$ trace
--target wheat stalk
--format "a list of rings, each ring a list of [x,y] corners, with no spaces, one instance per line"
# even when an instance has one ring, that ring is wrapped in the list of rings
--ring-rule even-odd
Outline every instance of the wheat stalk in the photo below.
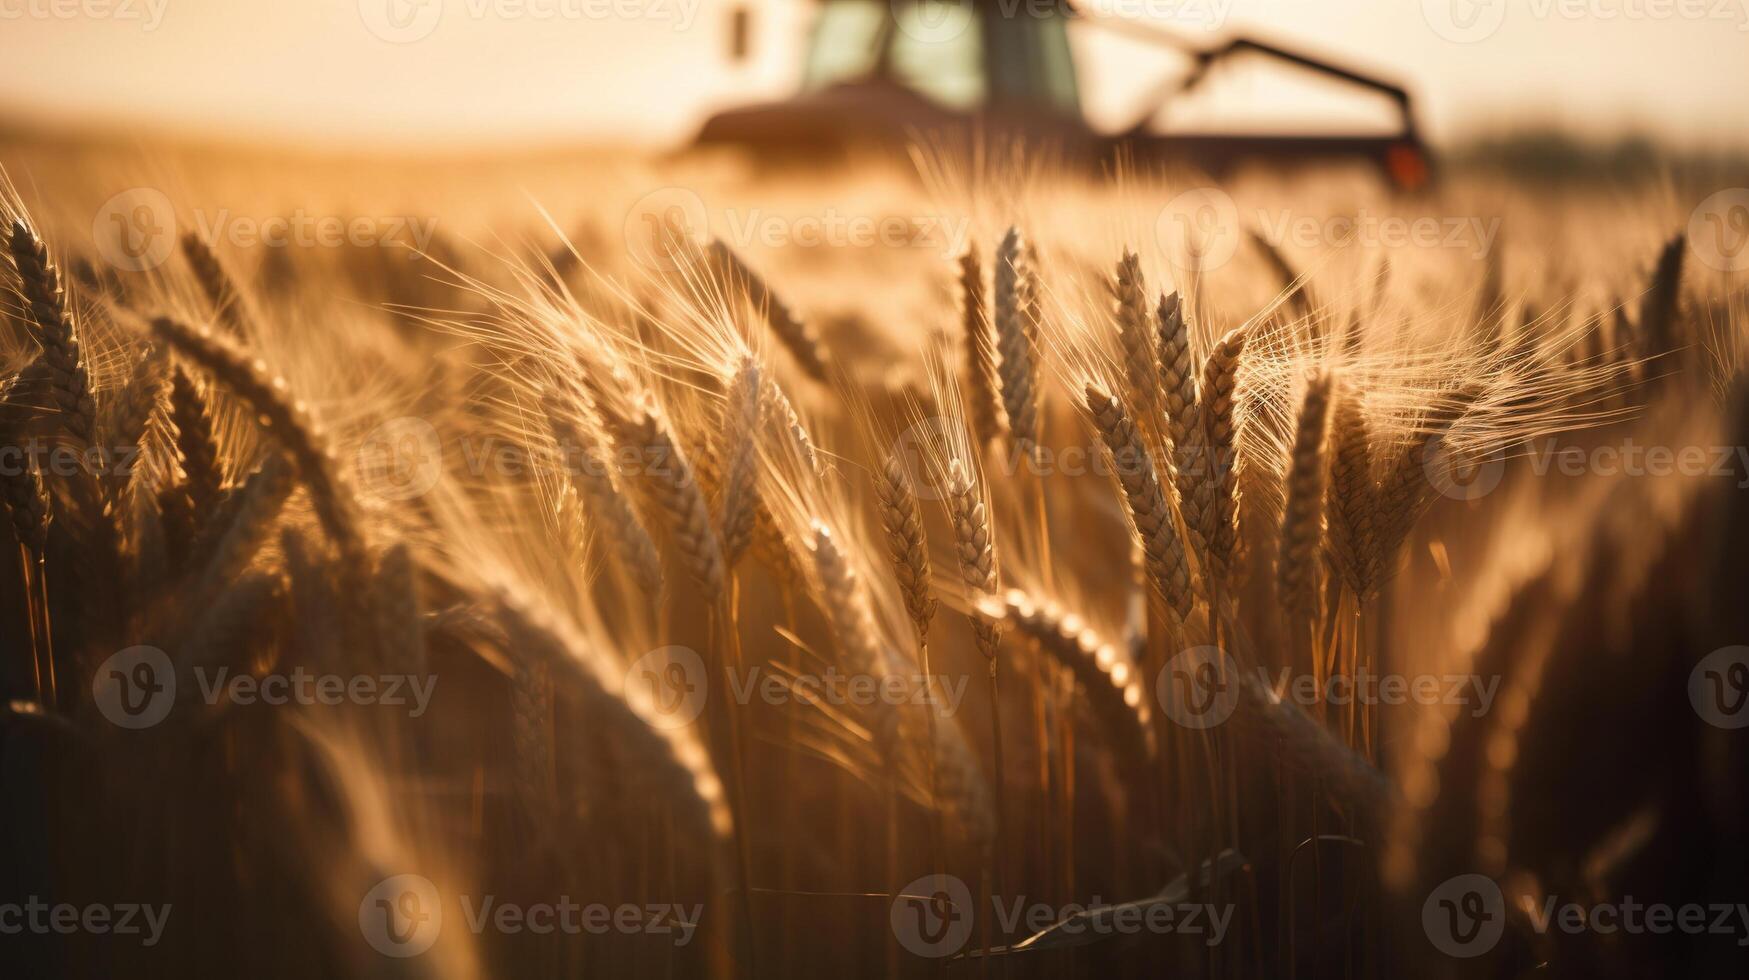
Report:
[[[48,373],[49,393],[56,406],[61,426],[83,447],[93,441],[97,412],[79,336],[69,312],[58,269],[49,257],[47,247],[21,218],[13,222],[8,244],[11,260],[18,274],[26,312],[43,350],[43,363]]]
[[[1114,316],[1122,349],[1127,380],[1126,396],[1140,418],[1153,420],[1162,395],[1161,365],[1148,319],[1145,290],[1138,256],[1125,249],[1117,267],[1115,278],[1111,285],[1115,305]]]
[[[888,554],[899,580],[902,594],[920,644],[927,645],[929,628],[938,604],[931,590],[927,544],[916,494],[910,478],[895,455],[888,454],[876,483],[882,525],[886,535]]]
[[[832,626],[834,637],[852,669],[876,680],[885,677],[884,658],[867,596],[847,555],[838,545],[830,528],[818,520],[812,522],[814,567],[820,583],[823,610]],[[889,765],[898,758],[900,716],[892,706],[875,704],[873,727],[877,749]]]
[[[719,526],[725,564],[732,568],[750,544],[760,502],[756,483],[758,458],[757,438],[762,426],[766,402],[758,363],[751,356],[743,359],[729,383],[727,399],[723,407],[720,456],[726,463],[720,497]]]
[[[1031,318],[1036,300],[1027,284],[1029,275],[1022,236],[1017,228],[1010,227],[997,251],[994,281],[995,332],[999,356],[998,375],[1001,396],[1011,436],[1018,451],[1036,460],[1038,452],[1038,422],[1039,372]]]
[[[773,333],[808,375],[823,384],[828,378],[829,354],[812,327],[800,320],[782,300],[775,295],[764,279],[749,266],[724,242],[717,238],[709,244],[707,255],[719,274],[733,288],[737,286],[744,291],[750,303],[761,312]]]
[[[356,504],[327,438],[303,402],[292,396],[287,381],[271,372],[263,360],[249,358],[240,348],[205,327],[195,328],[173,318],[160,316],[152,321],[152,330],[191,362],[196,363],[229,388],[255,411],[259,422],[292,458],[302,479],[309,487],[314,510],[331,540],[354,568],[368,567],[366,546]]]
[[[954,532],[954,550],[963,584],[975,594],[993,593],[998,585],[994,548],[985,505],[965,466],[957,458],[949,459],[946,488],[946,502]],[[994,676],[1001,633],[992,624],[974,617],[973,628],[979,652],[985,657]]]
[[[587,502],[591,518],[600,524],[613,544],[618,559],[641,589],[652,596],[660,594],[662,583],[661,560],[654,541],[628,498],[622,493],[612,468],[613,461],[605,454],[599,441],[587,426],[574,422],[568,415],[556,394],[548,394],[546,411],[550,429],[574,484]],[[574,469],[570,464],[572,451],[577,453]]]
[[[620,435],[620,446],[642,452],[644,462],[642,484],[668,520],[668,526],[690,577],[708,600],[713,600],[722,594],[725,582],[725,568],[720,540],[711,520],[709,507],[692,465],[676,441],[667,424],[651,402],[646,400],[638,415]]]
[[[1277,597],[1286,613],[1300,621],[1316,621],[1324,516],[1324,497],[1326,478],[1326,451],[1332,383],[1332,375],[1320,371],[1307,379],[1285,478],[1286,496],[1277,560]]]
[[[1192,494],[1202,526],[1200,531],[1207,544],[1205,567],[1212,578],[1218,581],[1228,577],[1235,560],[1239,538],[1239,477],[1238,432],[1234,417],[1238,369],[1247,338],[1241,327],[1223,336],[1212,348],[1203,364],[1200,419],[1204,433],[1205,446],[1200,489]]]
[[[957,261],[957,280],[964,352],[965,372],[973,426],[980,446],[988,446],[1000,440],[1007,428],[1001,396],[997,362],[998,356],[987,303],[983,272],[975,243],[969,243]]]
[[[1155,742],[1149,690],[1130,662],[1075,615],[1050,602],[1042,602],[1018,590],[1009,590],[1003,597],[985,597],[977,606],[981,615],[1004,624],[1038,643],[1051,658],[1069,670],[1119,751],[1134,765],[1145,766],[1155,755]]]
[[[243,294],[219,257],[207,243],[192,231],[184,234],[180,241],[181,249],[193,272],[196,281],[212,307],[216,320],[234,337],[241,339],[254,334],[250,324],[251,319],[244,304]]]
[[[1084,385],[1085,404],[1104,443],[1123,492],[1131,519],[1142,544],[1150,583],[1181,620],[1188,618],[1194,605],[1194,593],[1185,554],[1154,465],[1130,417],[1119,402],[1098,382],[1089,380]]]
[[[1359,390],[1349,383],[1338,393],[1331,424],[1330,468],[1327,505],[1328,535],[1331,554],[1346,586],[1357,596],[1366,596],[1370,584],[1366,579],[1366,562],[1373,549],[1376,486],[1372,478],[1371,437]]]

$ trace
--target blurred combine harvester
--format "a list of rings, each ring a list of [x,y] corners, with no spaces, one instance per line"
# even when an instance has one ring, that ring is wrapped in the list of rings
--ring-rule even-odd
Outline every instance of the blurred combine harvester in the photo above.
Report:
[[[853,149],[900,150],[917,138],[935,147],[969,149],[975,144],[1037,146],[1072,161],[1097,167],[1121,160],[1185,163],[1216,175],[1249,161],[1294,165],[1313,161],[1356,160],[1374,165],[1396,187],[1415,190],[1430,179],[1430,157],[1420,138],[1408,92],[1394,84],[1273,43],[1237,36],[1207,47],[1150,25],[1078,10],[1067,0],[822,0],[807,47],[801,93],[783,101],[738,107],[709,118],[697,137],[696,146],[738,146],[769,162],[785,159],[814,162],[847,157]],[[1169,101],[1199,88],[1215,65],[1243,54],[1272,59],[1386,97],[1396,118],[1395,131],[1380,135],[1341,133],[1308,135],[1226,132],[1156,132],[1151,125]],[[1169,49],[1186,59],[1189,67],[1149,94],[1134,122],[1113,133],[1097,132],[1082,115],[1079,82],[1066,28],[1071,19]],[[745,58],[749,33],[746,9],[740,9],[731,26],[731,58]]]

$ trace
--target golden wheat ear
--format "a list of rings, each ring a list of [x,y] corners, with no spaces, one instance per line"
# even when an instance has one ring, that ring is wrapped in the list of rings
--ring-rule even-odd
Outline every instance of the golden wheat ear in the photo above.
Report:
[[[1142,544],[1150,583],[1181,621],[1189,618],[1195,603],[1195,592],[1183,546],[1153,461],[1128,413],[1112,394],[1096,381],[1086,381],[1084,388],[1085,406],[1103,441],[1117,477],[1136,533]]]
[[[772,332],[807,374],[817,382],[827,382],[830,360],[828,351],[812,327],[794,314],[789,306],[776,295],[765,280],[756,272],[726,243],[719,239],[712,241],[706,252],[712,267],[729,289],[743,291],[749,302],[761,312]]]
[[[41,348],[48,384],[47,391],[55,407],[57,424],[82,447],[90,445],[95,435],[97,410],[78,331],[68,308],[60,273],[50,257],[46,245],[21,218],[13,222],[8,241],[9,257],[18,276],[20,293],[27,319]]]
[[[968,243],[966,251],[956,261],[959,310],[961,323],[964,369],[973,428],[980,447],[986,447],[1000,440],[1008,429],[999,389],[998,356],[989,313],[984,274],[975,243]]]
[[[1321,371],[1308,379],[1302,402],[1286,474],[1286,499],[1277,556],[1277,598],[1291,622],[1317,624],[1326,477],[1326,463],[1332,384],[1332,375]]]
[[[1034,323],[1036,297],[1025,242],[1019,230],[1011,227],[1004,237],[997,253],[994,277],[994,321],[998,355],[998,376],[1001,396],[1012,442],[1017,452],[1033,457],[1038,453],[1039,367]]]
[[[243,350],[205,327],[194,327],[173,318],[160,316],[150,322],[153,332],[186,359],[207,371],[253,409],[260,424],[292,459],[302,480],[309,487],[311,500],[325,531],[352,567],[365,568],[368,554],[358,507],[328,439],[304,403],[293,396],[284,378],[271,373],[263,360],[249,357]]]
[[[914,485],[896,456],[888,454],[876,481],[877,498],[890,561],[898,578],[907,611],[911,619],[919,644],[927,645],[929,629],[938,604],[931,590],[928,547]]]

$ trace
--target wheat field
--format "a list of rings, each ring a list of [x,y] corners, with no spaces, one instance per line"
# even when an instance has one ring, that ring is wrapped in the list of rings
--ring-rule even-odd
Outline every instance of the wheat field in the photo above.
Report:
[[[1069,175],[1040,160],[941,162],[829,181],[606,159],[421,167],[8,145],[0,292],[4,498],[0,898],[0,924],[50,922],[0,937],[10,976],[885,977],[1741,976],[1749,944],[1748,650],[1749,452],[1745,281],[1695,229],[1695,203],[1726,184],[1681,175],[1625,186],[1542,187],[1463,173],[1412,197],[1342,174],[1209,180],[1188,174]],[[1602,928],[1636,903],[1669,909],[1669,928]]]

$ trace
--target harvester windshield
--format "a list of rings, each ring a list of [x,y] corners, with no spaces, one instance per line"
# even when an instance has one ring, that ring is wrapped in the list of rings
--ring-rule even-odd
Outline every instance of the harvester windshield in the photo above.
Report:
[[[1054,8],[1025,16],[993,16],[991,6],[964,0],[829,0],[822,4],[810,37],[804,71],[804,90],[815,91],[838,83],[877,78],[902,85],[948,107],[964,110],[1003,105],[1075,115],[1080,111],[1075,76],[1062,16]]]

